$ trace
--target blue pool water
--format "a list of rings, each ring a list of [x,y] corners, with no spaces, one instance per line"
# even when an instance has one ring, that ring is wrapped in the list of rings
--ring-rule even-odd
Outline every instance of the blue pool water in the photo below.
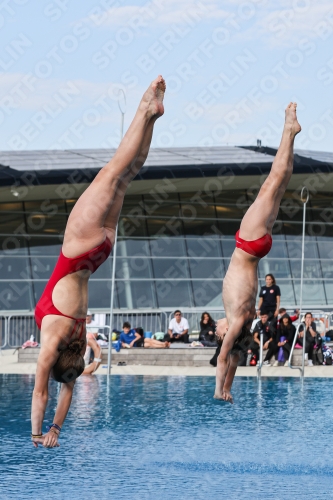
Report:
[[[78,380],[73,403],[65,424],[58,449],[34,449],[29,441],[30,425],[30,401],[34,377],[26,375],[0,375],[0,466],[1,476],[0,499],[102,500],[111,498],[140,500],[185,499],[322,499],[333,498],[333,469],[331,429],[332,425],[331,381],[327,379],[306,379],[303,386],[298,379],[263,379],[259,387],[255,378],[236,378],[234,386],[235,406],[213,400],[214,381],[213,377],[168,377],[112,376],[108,386],[106,377],[82,377]],[[57,384],[51,381],[49,405],[45,422],[51,422],[56,402]]]

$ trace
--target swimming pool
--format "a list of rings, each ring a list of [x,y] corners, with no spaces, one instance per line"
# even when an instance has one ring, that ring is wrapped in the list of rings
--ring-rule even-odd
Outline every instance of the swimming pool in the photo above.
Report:
[[[333,498],[333,464],[330,431],[332,426],[331,381],[327,379],[306,379],[303,387],[297,378],[263,379],[259,387],[255,378],[235,378],[234,391],[235,406],[213,400],[214,377],[174,377],[112,376],[110,386],[104,376],[82,377],[78,380],[74,400],[60,440],[61,448],[50,450],[42,448],[34,449],[29,441],[30,425],[30,400],[34,377],[29,375],[0,375],[0,421],[1,443],[0,459],[1,479],[0,499],[104,500],[109,498],[142,500],[163,499],[316,499]],[[58,384],[50,382],[50,402],[45,422],[50,422],[55,408]]]

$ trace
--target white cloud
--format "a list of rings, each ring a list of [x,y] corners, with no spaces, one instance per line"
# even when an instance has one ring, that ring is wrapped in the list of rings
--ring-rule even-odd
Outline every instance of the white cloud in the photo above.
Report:
[[[93,22],[96,26],[107,27],[112,26],[116,27],[125,26],[129,26],[138,34],[143,33],[146,26],[151,30],[156,26],[176,24],[176,25],[189,24],[195,24],[203,20],[215,20],[225,18],[229,16],[228,10],[221,8],[218,1],[210,0],[206,1],[180,0],[153,0],[150,2],[146,2],[144,6],[130,5],[112,8],[105,12],[104,18],[96,18],[92,15],[85,18],[85,21]]]
[[[116,82],[95,82],[79,79],[71,80],[53,79],[43,80],[34,78],[31,74],[17,73],[8,73],[1,76],[0,84],[0,93],[2,96],[2,102],[5,106],[8,105],[8,111],[12,105],[12,112],[16,109],[25,110],[37,110],[44,106],[58,102],[58,104],[65,103],[73,107],[79,106],[84,102],[86,107],[91,106],[98,99],[105,95],[109,105],[117,102],[115,89],[120,85]]]
[[[333,12],[331,0],[320,0],[316,3],[309,0],[291,2],[286,0],[282,0],[278,3],[275,3],[273,8],[258,9],[256,13],[256,21],[243,35],[245,39],[262,38],[268,42],[271,47],[288,47],[297,45],[302,38],[315,39],[321,36],[320,24],[327,22],[328,29],[333,29],[327,21],[328,14],[333,20]]]
[[[128,30],[137,37],[147,36],[157,30],[177,27],[195,28],[200,22],[213,23],[216,27],[216,22],[231,34],[230,43],[244,43],[259,40],[273,48],[297,46],[302,38],[316,39],[322,35],[318,29],[318,24],[326,21],[330,27],[333,19],[332,0],[279,0],[272,2],[265,0],[253,0],[249,3],[242,0],[194,0],[151,0],[142,6],[134,5],[127,5],[109,9],[105,11],[103,19],[95,20],[92,15],[83,20],[93,24],[95,28],[109,28],[117,30],[120,38],[128,36],[123,30]],[[329,22],[326,17],[331,13]]]

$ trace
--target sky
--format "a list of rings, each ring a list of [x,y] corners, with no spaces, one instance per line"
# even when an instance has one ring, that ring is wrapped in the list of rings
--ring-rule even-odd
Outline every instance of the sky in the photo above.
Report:
[[[51,2],[34,0],[4,0],[0,6],[0,121],[1,125],[0,150],[68,149],[117,147],[120,139],[121,109],[124,113],[125,130],[129,125],[144,91],[157,75],[162,74],[166,81],[165,114],[156,124],[152,147],[255,145],[258,138],[266,146],[278,147],[283,124],[284,109],[290,101],[298,102],[298,114],[303,130],[296,140],[296,148],[333,152],[333,5],[331,0],[250,0],[154,0],[150,1],[94,0],[56,0]]]

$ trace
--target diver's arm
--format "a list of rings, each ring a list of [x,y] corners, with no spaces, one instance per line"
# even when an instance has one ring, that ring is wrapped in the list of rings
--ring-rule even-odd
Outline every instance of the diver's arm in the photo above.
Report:
[[[32,401],[31,417],[32,431],[33,436],[42,434],[42,425],[48,400],[48,383],[50,374],[52,367],[58,359],[59,353],[55,344],[51,344],[46,347],[42,346],[38,359],[35,380],[35,384],[33,392]]]
[[[58,402],[54,418],[52,422],[56,424],[60,427],[62,427],[68,412],[72,399],[73,391],[75,383],[75,379],[74,381],[67,383],[61,383],[61,389],[59,395]]]
[[[40,444],[47,448],[59,447],[58,440],[60,433],[59,426],[60,430],[66,417],[72,400],[72,395],[75,381],[70,382],[62,384],[59,396],[55,415],[53,421],[53,423],[57,425],[57,427],[50,426],[49,431],[40,438],[32,438],[36,448]]]

